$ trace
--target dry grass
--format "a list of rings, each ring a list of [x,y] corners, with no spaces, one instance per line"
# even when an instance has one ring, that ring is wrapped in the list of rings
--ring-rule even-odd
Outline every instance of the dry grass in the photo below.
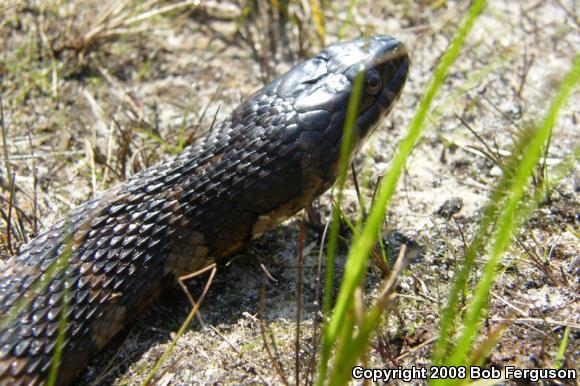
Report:
[[[458,18],[466,9],[462,2],[336,2],[288,2],[242,1],[238,4],[214,1],[85,1],[77,2],[17,2],[1,4],[0,39],[0,92],[3,108],[3,158],[0,169],[1,258],[14,254],[22,243],[81,202],[160,159],[180,151],[247,95],[306,55],[343,34],[346,39],[364,33],[388,33],[404,39],[413,57],[412,73],[403,99],[356,161],[361,186],[346,188],[343,207],[348,219],[359,216],[359,196],[369,207],[378,176],[387,170],[394,148],[408,123],[436,63],[454,33]],[[452,274],[463,257],[481,208],[501,170],[511,145],[526,128],[537,123],[580,44],[575,3],[563,1],[511,2],[491,1],[438,99],[427,133],[413,153],[383,228],[384,234],[404,235],[420,251],[400,278],[394,310],[378,330],[366,363],[380,367],[427,365]],[[202,321],[191,324],[158,374],[158,382],[278,383],[282,371],[290,384],[297,378],[296,357],[304,385],[312,381],[312,359],[319,342],[318,255],[321,234],[308,227],[300,248],[300,221],[291,220],[253,245],[219,272],[201,310]],[[484,334],[508,325],[486,364],[532,367],[578,367],[577,344],[580,321],[578,309],[578,178],[576,169],[551,191],[548,200],[534,213],[503,260],[500,277],[493,289]],[[83,374],[82,382],[137,383],[144,379],[190,311],[189,301],[179,290],[167,293],[164,303],[147,312]],[[578,140],[578,94],[558,122],[547,157],[536,175],[537,183],[551,179],[553,168],[570,153]],[[373,299],[386,267],[372,266],[360,301]],[[445,218],[435,214],[445,201],[459,197],[463,203],[459,212]],[[301,293],[301,340],[296,341],[296,292]],[[326,222],[332,198],[326,194],[319,202],[319,216]],[[562,358],[558,357],[566,326],[571,330]],[[302,254],[302,286],[297,278],[296,256]],[[345,249],[340,247],[336,270],[340,278]],[[264,289],[263,318],[258,318],[262,285]],[[265,279],[259,263],[264,263],[272,279]],[[114,365],[108,366],[112,353],[117,353]],[[201,293],[201,284],[193,287],[192,293]],[[271,354],[263,346],[267,339]]]

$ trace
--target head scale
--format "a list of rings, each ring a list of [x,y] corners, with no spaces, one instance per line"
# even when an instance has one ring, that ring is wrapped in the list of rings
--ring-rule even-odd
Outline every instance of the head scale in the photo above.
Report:
[[[283,145],[307,155],[296,158],[304,162],[303,169],[317,171],[317,177],[325,180],[328,187],[334,180],[349,101],[357,74],[362,73],[364,77],[353,137],[355,150],[362,144],[363,140],[381,121],[384,116],[389,113],[401,93],[405,83],[409,67],[409,59],[405,46],[396,39],[383,34],[330,45],[317,55],[297,65],[284,75],[251,96],[233,112],[232,121],[247,125],[253,125],[257,130],[276,131],[276,135],[268,134],[269,138],[278,138]]]
[[[364,77],[361,100],[355,126],[354,141],[358,148],[364,137],[374,129],[385,115],[389,113],[401,93],[405,83],[409,67],[409,59],[405,46],[396,39],[383,34],[331,45],[316,56],[298,65],[269,87],[275,87],[277,96],[286,100],[291,100],[294,111],[298,113],[298,124],[303,126],[301,130],[311,130],[314,137],[320,136],[322,142],[315,147],[320,154],[320,161],[323,170],[333,170],[338,157],[348,103],[356,76],[362,72]]]

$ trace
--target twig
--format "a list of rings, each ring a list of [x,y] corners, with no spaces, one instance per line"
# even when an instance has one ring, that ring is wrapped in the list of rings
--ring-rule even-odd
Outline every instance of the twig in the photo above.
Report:
[[[34,158],[32,160],[33,188],[33,231],[34,235],[38,235],[38,172]],[[27,132],[31,154],[34,155],[34,151],[30,129]]]
[[[244,352],[241,351],[220,331],[215,327],[213,325],[209,324],[210,329],[216,333],[239,357],[248,363],[253,366],[256,373],[262,380],[265,385],[267,383],[264,378],[262,372],[266,372],[266,369],[260,364],[251,360],[244,358]]]
[[[117,361],[121,352],[123,347],[129,339],[131,334],[127,334],[122,342],[119,346],[115,353],[107,363],[105,367],[95,378],[91,383],[91,386],[96,386],[100,384],[106,377],[118,368],[124,363],[126,363],[127,359],[126,357],[122,358],[121,360]],[[137,332],[137,336],[139,335]]]
[[[282,369],[280,364],[273,354],[268,343],[264,322],[263,315],[264,317],[265,297],[265,286],[263,285],[260,291],[260,298],[259,315],[258,319],[262,338],[266,352],[276,372],[285,386],[289,386],[289,383]]]
[[[7,246],[9,251],[12,256],[14,253],[12,246],[11,233],[11,217],[13,202],[14,195],[14,191],[15,173],[13,174],[11,170],[10,157],[7,142],[8,131],[5,124],[4,118],[3,101],[0,94],[0,124],[2,132],[3,142],[3,147],[5,155],[5,165],[9,187],[10,192],[8,213],[7,224]]]
[[[182,276],[177,279],[179,284],[184,291],[192,307],[190,312],[166,350],[165,350],[143,382],[143,386],[149,384],[157,374],[158,371],[167,359],[177,343],[178,340],[183,334],[191,322],[193,318],[197,313],[212,283],[217,271],[217,265],[214,263],[193,273]],[[197,302],[194,301],[189,291],[185,285],[185,281],[207,272],[210,271],[210,275]]]
[[[263,271],[267,278],[274,282],[278,282],[278,280],[271,274],[263,263],[260,263],[259,265]]]
[[[523,66],[522,73],[520,77],[520,82],[517,90],[516,95],[521,98],[521,94],[523,93],[523,89],[527,79],[527,77],[532,66],[535,60],[535,56],[531,55],[530,59],[528,61],[527,50],[527,45],[525,45],[524,48],[525,52],[523,57],[524,61]]]
[[[362,219],[363,221],[366,219],[367,215],[366,209],[364,203],[360,189],[357,176],[356,170],[354,166],[354,163],[351,163],[351,168],[353,179],[358,200],[361,210]]]
[[[503,111],[485,95],[483,93],[479,95],[496,111],[507,121],[512,124],[515,128],[521,131],[522,131],[520,127]]]
[[[302,270],[305,235],[305,221],[303,217],[301,222],[299,240],[297,261],[296,282],[296,325],[295,348],[295,384],[300,385],[300,330],[301,322],[302,300]]]
[[[14,185],[15,173],[13,173],[11,178],[10,181],[10,188],[9,205],[8,209],[7,232],[7,246],[9,251],[11,255],[15,255],[12,247],[11,232],[11,218],[13,203],[14,189]]]
[[[397,362],[400,361],[408,356],[413,353],[430,344],[437,340],[437,337],[432,337],[434,338],[430,338],[416,346],[411,348],[406,352],[402,354],[395,359]]]
[[[320,320],[319,316],[321,312],[320,305],[321,280],[322,270],[322,264],[324,247],[330,224],[330,221],[327,221],[324,227],[323,232],[320,243],[318,258],[316,279],[315,294],[315,303],[318,307],[317,311],[319,315],[314,316],[312,334],[314,342],[313,347],[317,347],[320,340],[319,328],[320,326]],[[308,369],[308,372],[313,371],[316,365],[317,350],[313,350]],[[329,217],[332,218],[332,213]]]
[[[486,148],[487,152],[480,150],[479,151],[483,153],[486,157],[496,164],[499,168],[503,170],[503,165],[501,161],[501,156],[498,152],[493,150],[481,136],[461,117],[455,112],[456,119],[457,117],[463,125],[471,132],[482,145]]]
[[[580,329],[580,323],[569,322],[557,321],[552,319],[532,318],[494,318],[489,321],[496,322],[508,321],[517,322],[522,322],[543,323],[551,325],[561,326],[566,327],[570,327],[576,329]]]
[[[5,157],[4,155],[4,160],[6,171],[7,176],[11,176],[10,153],[9,155],[8,145],[7,141],[8,131],[5,125],[4,117],[3,102],[1,94],[0,96],[0,124],[2,132],[3,142],[3,146]]]

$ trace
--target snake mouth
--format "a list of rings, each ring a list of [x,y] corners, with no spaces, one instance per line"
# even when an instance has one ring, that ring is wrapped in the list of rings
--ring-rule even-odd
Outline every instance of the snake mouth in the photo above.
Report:
[[[381,92],[377,97],[376,103],[389,111],[393,104],[398,98],[402,92],[406,81],[410,63],[409,55],[406,47],[403,43],[396,39],[388,36],[374,36],[373,40],[378,41],[382,44],[382,48],[371,63],[370,67],[376,69],[381,75],[383,88]]]
[[[385,86],[385,90],[389,91],[394,94],[400,95],[405,84],[405,83],[409,69],[410,62],[407,51],[405,46],[401,43],[390,59],[384,65],[383,72],[383,81]]]
[[[405,45],[398,40],[390,37],[375,37],[375,39],[379,39],[383,46],[380,51],[376,54],[374,59],[367,67],[367,73],[373,71],[380,74],[382,89],[377,94],[372,97],[368,95],[363,99],[361,109],[357,121],[357,126],[359,138],[363,138],[373,131],[383,117],[389,113],[398,99],[401,95],[406,82],[407,76],[409,71],[410,61]]]

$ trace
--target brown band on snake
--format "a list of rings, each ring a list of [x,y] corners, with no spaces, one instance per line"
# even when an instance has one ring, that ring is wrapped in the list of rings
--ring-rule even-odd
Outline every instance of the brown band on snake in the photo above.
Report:
[[[335,179],[346,112],[354,79],[361,71],[364,75],[362,98],[353,129],[357,147],[390,110],[403,89],[409,66],[407,51],[400,42],[388,36],[376,36],[332,45],[316,56],[296,66],[286,74],[252,95],[206,136],[172,159],[158,164],[132,177],[123,184],[80,206],[29,243],[5,265],[0,273],[0,385],[39,385],[45,382],[54,355],[59,322],[64,315],[66,320],[65,343],[56,383],[63,385],[72,382],[92,356],[179,276],[192,272],[239,250],[251,240],[272,228],[311,202],[330,187]],[[48,276],[49,269],[65,252],[70,238],[72,242],[67,267]],[[44,276],[48,284],[36,292],[30,290]],[[65,287],[70,295],[69,307],[64,307]],[[22,308],[17,308],[20,299],[31,300]]]

